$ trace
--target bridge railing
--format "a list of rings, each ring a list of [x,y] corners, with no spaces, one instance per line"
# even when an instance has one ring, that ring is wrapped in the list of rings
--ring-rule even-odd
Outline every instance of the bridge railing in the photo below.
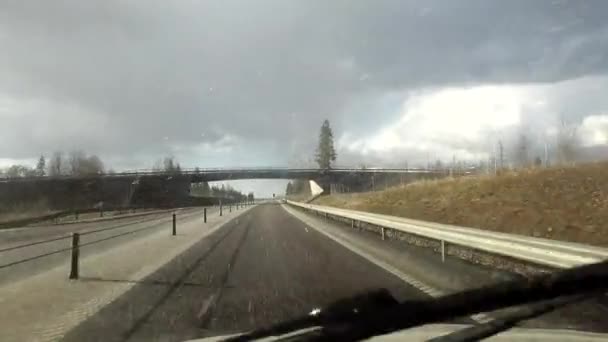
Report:
[[[330,207],[287,201],[289,205],[324,215],[350,221],[355,225],[355,222],[362,222],[382,228],[383,237],[386,229],[422,237],[441,242],[442,257],[445,257],[445,244],[451,244],[485,252],[489,254],[499,255],[540,265],[556,268],[568,268],[584,264],[595,263],[608,258],[608,248],[592,246],[576,243],[523,236],[429,222],[398,217]]]
[[[222,168],[182,169],[179,171],[162,171],[149,169],[129,170],[118,173],[103,173],[84,175],[67,175],[27,177],[10,177],[0,175],[0,181],[50,179],[98,178],[121,177],[156,176],[197,175],[231,173],[269,173],[282,172],[296,174],[315,174],[338,173],[378,174],[383,173],[414,174],[448,174],[450,170],[436,170],[416,168],[399,169],[397,168],[333,168],[328,170],[324,170],[316,168],[298,168],[276,167],[243,167],[241,168]],[[467,175],[473,173],[468,171],[452,172],[455,175]]]

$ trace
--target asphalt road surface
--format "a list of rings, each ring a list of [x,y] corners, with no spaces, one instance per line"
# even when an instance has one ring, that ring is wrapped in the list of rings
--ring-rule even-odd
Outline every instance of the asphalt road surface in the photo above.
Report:
[[[117,246],[133,239],[140,238],[163,229],[170,231],[172,224],[172,212],[167,211],[143,216],[122,218],[104,221],[29,227],[0,230],[0,285],[22,279],[56,267],[65,267],[69,261],[70,255],[71,238],[73,232],[84,234],[81,238],[81,244],[121,234],[125,235],[96,244],[90,245],[81,249],[81,256],[85,257],[108,249]],[[200,218],[202,208],[190,208],[176,211],[179,221]],[[86,234],[90,231],[108,229],[102,232],[91,234]],[[218,208],[208,208],[208,214],[215,212]],[[36,256],[54,253],[46,257],[36,258]],[[67,251],[56,253],[62,250]]]
[[[141,281],[113,302],[69,332],[65,337],[65,341],[181,341],[198,338],[244,332],[308,314],[312,309],[323,307],[335,301],[374,289],[386,288],[398,301],[429,298],[423,292],[291,215],[279,205],[269,204],[254,207],[219,230],[194,244],[191,248]],[[445,288],[452,292],[507,280],[513,276],[454,258],[442,262],[432,251],[390,240],[382,241],[376,234],[351,229],[349,225],[340,224],[309,216],[309,224],[349,236],[370,248],[387,253],[387,259],[393,266],[432,282],[441,278]],[[522,323],[523,327],[606,331],[606,307],[594,300],[569,306],[537,319]],[[133,282],[128,279],[81,279],[81,281]],[[469,317],[453,320],[458,323],[474,323]],[[490,317],[500,316],[502,312],[493,312]]]
[[[300,316],[334,301],[372,289],[387,288],[398,300],[428,298],[425,294],[294,218],[278,205],[261,205],[254,208],[219,231],[195,244],[192,248],[139,283],[125,294],[74,329],[65,337],[66,341],[179,341],[195,338],[246,331]],[[114,279],[106,281],[122,281]]]

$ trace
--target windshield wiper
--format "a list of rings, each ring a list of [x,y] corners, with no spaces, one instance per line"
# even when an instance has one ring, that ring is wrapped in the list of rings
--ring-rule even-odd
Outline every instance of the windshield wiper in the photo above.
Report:
[[[521,305],[579,295],[594,295],[608,288],[608,260],[548,274],[541,275],[524,280],[518,280],[461,292],[430,300],[407,301],[400,303],[387,298],[388,291],[378,291],[338,302],[314,316],[308,316],[228,339],[230,341],[248,341],[271,336],[278,336],[298,330],[317,326],[321,328],[312,335],[306,336],[306,341],[357,341],[372,337],[426,324],[445,321],[460,317]]]
[[[589,296],[583,295],[563,297],[526,307],[520,308],[515,312],[509,314],[482,324],[476,325],[442,336],[431,339],[429,342],[458,342],[477,341],[497,334],[515,327],[520,322],[537,317],[555,310],[564,306],[584,300],[593,297],[593,295]]]

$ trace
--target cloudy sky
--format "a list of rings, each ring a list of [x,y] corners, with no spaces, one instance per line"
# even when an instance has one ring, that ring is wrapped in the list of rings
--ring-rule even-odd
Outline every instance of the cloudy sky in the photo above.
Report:
[[[283,0],[255,1],[198,0],[166,1],[0,0],[0,167],[16,162],[32,163],[37,156],[59,150],[81,149],[98,155],[116,169],[148,168],[161,156],[174,155],[185,167],[254,166],[310,166],[319,127],[326,117],[334,127],[339,165],[419,163],[427,159],[485,158],[498,137],[505,139],[523,127],[545,138],[560,117],[580,125],[585,145],[608,143],[608,26],[606,1],[494,1],[478,0],[456,1],[287,1]]]

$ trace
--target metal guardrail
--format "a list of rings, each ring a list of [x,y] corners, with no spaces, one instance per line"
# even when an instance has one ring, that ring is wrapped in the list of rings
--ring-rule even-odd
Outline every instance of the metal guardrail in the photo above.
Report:
[[[381,227],[384,236],[384,228],[419,236],[441,242],[443,255],[445,249],[444,244],[448,243],[482,251],[492,254],[496,254],[541,265],[559,268],[569,268],[580,265],[593,263],[608,259],[608,248],[598,247],[575,243],[487,231],[476,229],[409,219],[405,218],[323,206],[287,201],[290,205],[349,220],[353,222],[362,222]]]

